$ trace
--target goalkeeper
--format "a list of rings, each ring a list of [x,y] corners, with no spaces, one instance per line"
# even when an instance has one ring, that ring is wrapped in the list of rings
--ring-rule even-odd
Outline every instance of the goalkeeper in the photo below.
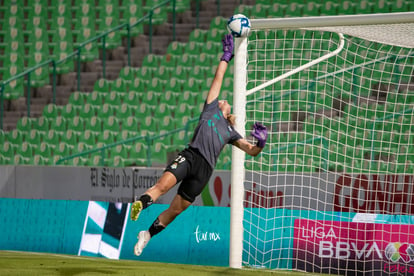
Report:
[[[188,147],[178,154],[175,160],[168,165],[163,174],[154,186],[150,188],[132,204],[130,215],[132,220],[137,220],[141,211],[149,206],[178,183],[181,182],[177,194],[173,199],[169,207],[157,217],[147,231],[141,231],[138,236],[138,241],[134,248],[135,255],[139,256],[151,238],[167,227],[176,217],[193,203],[196,198],[202,191],[211,176],[217,160],[221,151],[226,144],[233,144],[250,155],[255,156],[261,152],[266,143],[267,137],[267,128],[260,123],[256,123],[251,134],[257,139],[256,145],[251,144],[238,133],[233,127],[235,119],[231,113],[231,107],[226,100],[218,100],[224,75],[228,66],[228,62],[233,58],[233,37],[229,34],[223,38],[223,53],[210,88],[203,110],[191,141]]]

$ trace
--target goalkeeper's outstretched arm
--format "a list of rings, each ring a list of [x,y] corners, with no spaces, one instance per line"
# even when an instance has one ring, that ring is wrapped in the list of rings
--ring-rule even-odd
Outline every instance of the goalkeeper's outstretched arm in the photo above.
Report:
[[[223,47],[223,54],[221,58],[217,69],[216,70],[215,75],[208,94],[207,96],[206,103],[208,104],[210,103],[214,100],[219,97],[224,76],[228,66],[228,62],[232,59],[233,55],[233,47],[234,49],[233,39],[232,35],[228,34],[227,34],[222,41]]]

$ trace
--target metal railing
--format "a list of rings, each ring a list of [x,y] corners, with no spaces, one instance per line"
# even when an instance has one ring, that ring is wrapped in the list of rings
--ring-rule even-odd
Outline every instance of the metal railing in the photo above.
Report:
[[[184,130],[185,132],[184,141],[183,146],[189,141],[188,133],[191,124],[198,121],[198,118],[194,118],[187,121],[186,125],[182,128],[177,129],[161,134],[153,136],[149,135],[132,137],[127,139],[115,142],[101,147],[88,150],[84,151],[64,157],[60,159],[56,162],[56,165],[60,165],[66,161],[80,157],[96,153],[100,153],[101,158],[99,166],[105,166],[106,155],[105,154],[108,150],[119,145],[128,144],[142,140],[146,142],[147,148],[147,154],[146,159],[148,167],[152,166],[152,157],[151,146],[154,141],[164,137],[167,137]]]

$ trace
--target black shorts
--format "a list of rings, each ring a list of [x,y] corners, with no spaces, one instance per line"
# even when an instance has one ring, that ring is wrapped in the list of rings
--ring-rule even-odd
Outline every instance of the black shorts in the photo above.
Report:
[[[201,192],[208,182],[212,174],[213,170],[203,156],[195,149],[187,148],[180,152],[174,160],[169,164],[165,170],[172,173],[177,178],[177,183],[181,182],[177,193],[181,196],[186,200],[192,203]]]

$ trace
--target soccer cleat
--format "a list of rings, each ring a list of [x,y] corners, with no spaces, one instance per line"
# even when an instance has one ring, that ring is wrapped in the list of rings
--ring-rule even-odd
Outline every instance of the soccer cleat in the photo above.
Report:
[[[138,218],[140,213],[143,209],[143,205],[141,201],[139,200],[138,200],[133,203],[132,202],[130,214],[131,220],[136,221]]]
[[[138,241],[134,247],[134,253],[136,256],[140,256],[143,250],[146,246],[151,238],[149,231],[141,231],[138,235]]]

